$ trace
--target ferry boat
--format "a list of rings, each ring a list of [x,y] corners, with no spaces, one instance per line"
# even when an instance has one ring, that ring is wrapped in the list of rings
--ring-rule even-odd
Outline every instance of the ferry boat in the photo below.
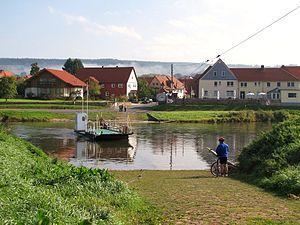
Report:
[[[115,140],[128,139],[129,135],[132,135],[133,133],[130,126],[128,121],[124,124],[119,124],[115,122],[117,121],[106,121],[101,117],[99,120],[97,116],[96,121],[90,121],[89,122],[87,113],[82,112],[80,113],[76,113],[76,117],[75,132],[79,135],[83,136],[93,141],[102,141]]]

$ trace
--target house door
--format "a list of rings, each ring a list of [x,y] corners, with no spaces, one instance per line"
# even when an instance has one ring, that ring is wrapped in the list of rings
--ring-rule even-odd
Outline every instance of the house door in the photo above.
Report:
[[[245,99],[245,91],[241,91],[240,94],[240,99]]]

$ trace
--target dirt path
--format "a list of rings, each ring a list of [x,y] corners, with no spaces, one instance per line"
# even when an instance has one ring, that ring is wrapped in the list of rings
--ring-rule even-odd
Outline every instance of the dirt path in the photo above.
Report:
[[[136,189],[139,194],[145,197],[162,209],[165,219],[164,224],[264,224],[300,224],[300,201],[277,197],[254,186],[229,178],[213,178],[208,171],[114,171],[116,177],[128,183],[130,187]]]

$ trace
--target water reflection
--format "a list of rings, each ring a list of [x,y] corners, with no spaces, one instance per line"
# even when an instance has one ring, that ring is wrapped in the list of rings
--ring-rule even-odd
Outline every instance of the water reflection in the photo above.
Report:
[[[270,129],[271,125],[262,123],[246,124],[223,124],[219,125],[205,124],[138,124],[134,126],[134,134],[126,141],[119,141],[94,143],[78,137],[73,133],[73,125],[69,124],[47,125],[47,123],[38,123],[30,124],[25,123],[12,125],[12,129],[14,133],[30,141],[41,148],[49,154],[59,158],[64,159],[75,165],[83,165],[89,167],[105,168],[122,170],[139,169],[206,169],[215,159],[213,155],[207,151],[206,147],[215,147],[219,136],[224,136],[227,142],[230,146],[230,160],[234,162],[241,149],[257,136],[262,131]]]

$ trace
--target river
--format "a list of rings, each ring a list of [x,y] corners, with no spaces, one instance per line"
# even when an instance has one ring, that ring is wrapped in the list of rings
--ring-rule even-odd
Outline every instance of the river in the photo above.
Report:
[[[230,160],[235,161],[241,149],[254,139],[260,132],[269,130],[272,125],[264,123],[196,124],[133,124],[134,135],[130,136],[129,141],[119,141],[95,143],[77,137],[73,130],[73,123],[15,123],[10,126],[13,134],[25,139],[44,150],[47,154],[67,161],[77,166],[81,165],[93,168],[106,168],[116,170],[148,169],[155,170],[192,170],[207,169],[216,158],[205,148],[208,147],[214,148],[217,144],[217,140],[219,136],[224,136],[230,147]]]

